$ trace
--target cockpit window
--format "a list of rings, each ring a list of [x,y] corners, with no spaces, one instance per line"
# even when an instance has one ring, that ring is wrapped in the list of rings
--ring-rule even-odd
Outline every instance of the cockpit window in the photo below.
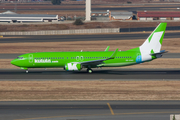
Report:
[[[23,59],[23,57],[17,57],[17,59]]]

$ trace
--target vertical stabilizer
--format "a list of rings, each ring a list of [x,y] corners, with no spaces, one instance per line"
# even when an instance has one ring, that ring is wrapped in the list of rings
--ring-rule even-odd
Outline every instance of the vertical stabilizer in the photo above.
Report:
[[[151,54],[155,53],[160,52],[160,51],[162,44],[166,28],[167,23],[160,23],[156,28],[146,40],[143,44],[139,47],[140,49],[142,60],[143,61],[151,60],[152,58],[153,57],[149,54]]]

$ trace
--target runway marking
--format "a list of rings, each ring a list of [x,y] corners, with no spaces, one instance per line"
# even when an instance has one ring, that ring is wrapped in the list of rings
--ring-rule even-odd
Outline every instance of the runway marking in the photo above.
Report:
[[[13,119],[16,120],[26,120],[41,119],[56,118],[69,117],[79,117],[94,116],[107,116],[112,114],[90,114],[88,115],[71,115],[57,116],[43,117],[31,118],[17,119]],[[166,111],[168,112],[141,112],[127,113],[116,113],[113,115],[123,115],[138,114],[151,114],[166,113],[179,113],[180,111],[168,111],[170,112]]]
[[[112,115],[114,115],[113,109],[111,107],[109,103],[107,103],[108,106],[110,110]]]

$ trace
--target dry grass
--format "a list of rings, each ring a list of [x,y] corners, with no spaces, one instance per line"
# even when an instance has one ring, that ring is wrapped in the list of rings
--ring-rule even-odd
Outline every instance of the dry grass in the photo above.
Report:
[[[126,66],[121,68],[180,68],[180,58],[175,58],[171,59],[171,58],[166,59],[164,58],[159,58],[161,59],[157,59],[150,62],[146,62],[144,63],[131,66]],[[0,59],[0,69],[18,69],[20,68],[13,65],[11,65],[10,61],[13,59]]]
[[[117,47],[118,48],[123,51],[125,51],[139,46],[146,40],[142,39],[138,39],[140,40],[114,40],[102,41],[104,40],[96,41],[81,41],[63,42],[47,42],[25,43],[1,43],[0,46],[0,53],[25,53],[38,52],[57,51],[81,51],[79,50],[88,51],[101,51],[105,50],[106,47],[110,45],[110,51],[114,51]],[[180,41],[179,43],[180,38],[173,38],[169,39],[164,39],[162,47],[163,50],[166,50],[172,53],[180,53]]]
[[[0,84],[0,101],[18,101],[25,100],[23,101],[34,100],[180,100],[180,81],[102,81],[96,80],[98,81],[1,81]]]

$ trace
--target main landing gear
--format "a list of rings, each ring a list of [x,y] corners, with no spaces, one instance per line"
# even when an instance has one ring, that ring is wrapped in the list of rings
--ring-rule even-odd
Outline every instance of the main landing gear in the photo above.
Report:
[[[28,70],[26,70],[26,73],[28,73]]]
[[[88,68],[87,71],[88,73],[92,73],[93,72],[91,68]]]

